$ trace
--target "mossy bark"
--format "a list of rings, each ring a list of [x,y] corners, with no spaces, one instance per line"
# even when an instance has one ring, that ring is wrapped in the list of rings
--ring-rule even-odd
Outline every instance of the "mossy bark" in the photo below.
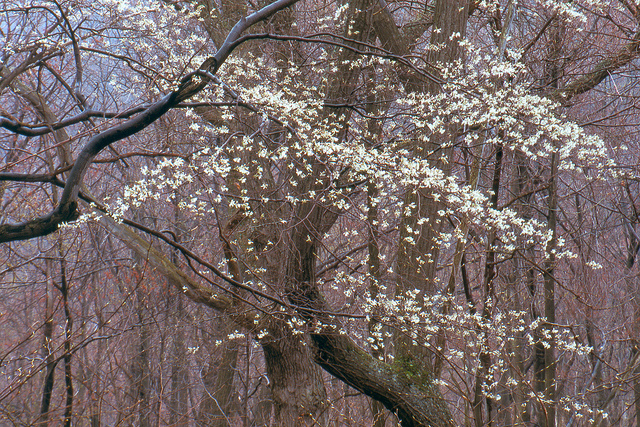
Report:
[[[397,415],[403,427],[446,427],[455,425],[446,402],[439,392],[437,384],[433,380],[430,372],[410,363],[387,364],[373,357],[354,343],[350,338],[337,332],[328,331],[324,333],[312,335],[315,352],[315,361],[327,371],[352,387],[380,402],[389,410]]]

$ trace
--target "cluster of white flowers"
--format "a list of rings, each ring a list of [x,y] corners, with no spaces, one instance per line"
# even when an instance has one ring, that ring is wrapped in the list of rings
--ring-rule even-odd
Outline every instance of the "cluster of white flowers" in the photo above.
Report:
[[[110,208],[115,218],[125,215],[128,209],[152,200],[175,202],[185,214],[208,215],[225,201],[225,207],[246,212],[245,228],[265,222],[264,211],[282,209],[285,213],[271,221],[278,226],[295,225],[288,208],[305,203],[319,203],[340,214],[340,225],[323,237],[327,251],[363,244],[369,226],[395,233],[402,218],[420,213],[418,202],[404,203],[410,191],[421,192],[439,206],[435,217],[420,217],[400,231],[407,246],[418,243],[422,228],[448,220],[455,225],[436,236],[444,249],[458,241],[467,244],[469,226],[478,236],[489,230],[496,232],[497,263],[506,259],[523,247],[536,245],[542,252],[553,252],[557,259],[571,254],[543,221],[523,217],[517,208],[493,208],[487,185],[471,185],[449,170],[451,158],[438,154],[452,147],[488,147],[479,153],[486,156],[499,146],[508,153],[521,152],[532,162],[548,163],[551,153],[557,153],[561,172],[575,172],[587,167],[600,171],[608,162],[603,141],[566,119],[557,103],[528,89],[530,80],[523,65],[478,52],[465,42],[465,62],[443,67],[439,75],[445,82],[438,93],[409,92],[388,75],[394,64],[380,58],[363,58],[350,62],[347,67],[374,70],[377,78],[372,90],[389,107],[382,114],[377,132],[369,128],[370,114],[355,99],[353,111],[327,107],[324,102],[335,88],[329,86],[332,77],[345,71],[345,65],[327,60],[329,49],[319,46],[307,63],[287,62],[284,69],[274,68],[273,59],[250,52],[228,59],[218,76],[235,93],[213,84],[196,96],[197,101],[230,103],[213,116],[193,110],[174,113],[185,122],[182,132],[194,149],[182,158],[166,158],[140,171],[141,177],[123,188],[121,196],[114,198]],[[434,349],[462,370],[478,373],[480,354],[488,355],[491,361],[483,388],[485,395],[501,399],[496,386],[509,368],[506,362],[523,345],[541,344],[583,358],[591,351],[567,328],[548,329],[543,318],[532,319],[528,311],[504,310],[486,301],[492,316],[484,316],[449,296],[429,295],[418,289],[392,295],[383,281],[360,272],[358,267],[371,261],[359,252],[342,258],[343,264],[359,266],[351,270],[338,268],[321,286],[332,291],[343,310],[360,311],[370,324],[346,323],[340,333],[351,333],[386,358],[385,345],[397,331],[417,343],[431,346],[441,334],[447,336],[447,347]],[[165,92],[179,75],[198,66],[208,42],[190,29],[201,18],[199,9],[178,12],[168,7],[110,2],[123,19],[118,35],[121,41],[109,49],[126,53],[162,72],[151,88],[149,80],[141,75],[121,83],[116,72],[112,83],[137,96],[141,88]],[[370,203],[380,210],[372,225],[363,204],[364,183],[372,184],[377,192]],[[568,18],[581,20],[572,4],[545,2],[546,6]],[[294,336],[308,332],[307,320],[291,315],[286,321]],[[381,252],[382,271],[393,280],[397,275],[391,258]],[[344,16],[347,4],[319,24],[331,28]],[[241,258],[257,260],[256,247],[245,244]],[[175,191],[188,187],[188,195],[175,199]],[[426,254],[416,263],[422,266],[434,261]],[[267,270],[255,267],[252,271],[258,278]],[[256,333],[259,340],[268,336],[266,329]],[[256,279],[256,288],[269,289],[266,284]],[[369,286],[377,280],[375,298]],[[481,7],[494,7],[498,2],[485,2]],[[269,251],[275,245],[270,240],[263,250]],[[245,337],[236,331],[228,339]],[[318,332],[328,326],[316,323]]]

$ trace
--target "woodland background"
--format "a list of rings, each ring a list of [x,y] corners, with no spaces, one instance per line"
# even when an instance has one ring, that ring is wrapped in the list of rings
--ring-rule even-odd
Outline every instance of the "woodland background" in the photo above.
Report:
[[[640,287],[636,259],[640,247],[639,116],[640,5],[634,0],[482,0],[289,0],[39,1],[1,0],[0,5],[0,399],[0,425],[161,426],[640,426]]]

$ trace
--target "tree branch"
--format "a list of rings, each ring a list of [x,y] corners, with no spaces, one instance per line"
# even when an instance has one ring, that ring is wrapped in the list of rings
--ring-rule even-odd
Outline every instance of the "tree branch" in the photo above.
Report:
[[[121,124],[100,133],[89,140],[78,156],[66,182],[62,195],[58,204],[50,214],[18,224],[5,224],[0,226],[0,243],[27,239],[50,234],[56,231],[62,223],[75,220],[78,216],[77,207],[78,192],[86,170],[96,156],[105,148],[118,141],[140,132],[182,101],[191,97],[203,89],[211,79],[206,76],[207,73],[214,74],[237,46],[236,42],[244,31],[256,23],[262,21],[280,10],[295,4],[298,0],[278,0],[241,20],[235,25],[216,54],[205,61],[196,72],[189,74],[183,78],[178,89],[157,101],[136,116]]]
[[[576,79],[568,84],[563,88],[554,90],[550,97],[562,103],[566,103],[575,96],[586,92],[594,88],[606,78],[620,68],[628,64],[637,57],[640,49],[640,31],[637,31],[631,40],[615,53],[611,56],[597,63],[590,72]]]

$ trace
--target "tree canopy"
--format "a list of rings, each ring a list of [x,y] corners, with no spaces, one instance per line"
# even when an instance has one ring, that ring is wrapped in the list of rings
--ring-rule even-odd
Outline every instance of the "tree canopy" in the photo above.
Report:
[[[635,265],[640,243],[636,94],[640,7],[630,1],[460,0],[314,0],[40,1],[4,0],[0,9],[0,203],[0,343],[0,419],[18,425],[159,425],[272,426],[393,425],[411,426],[629,425],[640,422],[640,283]]]

